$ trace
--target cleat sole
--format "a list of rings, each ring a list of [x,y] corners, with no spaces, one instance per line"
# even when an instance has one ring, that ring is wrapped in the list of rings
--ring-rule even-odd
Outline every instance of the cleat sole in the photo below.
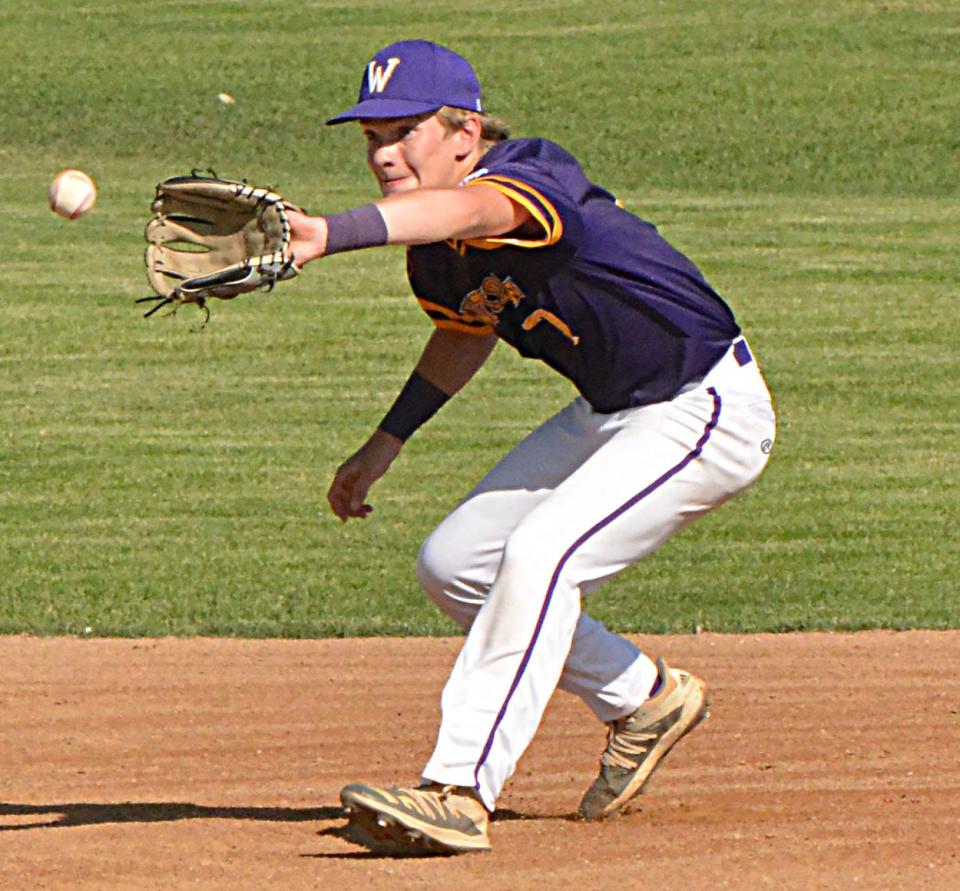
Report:
[[[384,812],[380,808],[357,799],[355,794],[346,801],[342,800],[349,821],[346,834],[348,838],[376,853],[399,856],[446,856],[474,851],[489,851],[489,842],[485,839],[468,839],[466,844],[461,836],[450,833],[449,839],[444,837],[433,837],[417,825],[410,825],[400,816]]]

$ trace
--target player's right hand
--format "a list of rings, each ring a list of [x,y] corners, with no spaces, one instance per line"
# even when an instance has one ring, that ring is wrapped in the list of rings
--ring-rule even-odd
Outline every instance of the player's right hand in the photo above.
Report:
[[[291,237],[290,250],[294,258],[294,264],[298,269],[307,263],[322,256],[326,248],[327,234],[326,220],[321,216],[311,216],[288,207],[287,212],[287,219],[290,225]]]
[[[399,439],[378,429],[363,446],[338,468],[327,495],[328,501],[334,514],[344,523],[350,518],[365,518],[374,508],[365,501],[371,486],[385,473],[403,445]]]

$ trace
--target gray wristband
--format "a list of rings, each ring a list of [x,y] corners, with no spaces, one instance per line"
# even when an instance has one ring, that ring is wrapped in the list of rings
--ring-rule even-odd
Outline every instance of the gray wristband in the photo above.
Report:
[[[346,251],[385,245],[388,239],[387,226],[377,206],[371,203],[342,213],[325,217],[328,231],[325,255]]]

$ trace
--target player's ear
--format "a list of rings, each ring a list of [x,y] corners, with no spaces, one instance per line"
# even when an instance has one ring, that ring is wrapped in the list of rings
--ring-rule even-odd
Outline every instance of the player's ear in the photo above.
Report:
[[[458,142],[457,151],[457,160],[464,160],[475,148],[480,140],[482,132],[482,124],[478,115],[470,113],[464,117],[454,135]]]

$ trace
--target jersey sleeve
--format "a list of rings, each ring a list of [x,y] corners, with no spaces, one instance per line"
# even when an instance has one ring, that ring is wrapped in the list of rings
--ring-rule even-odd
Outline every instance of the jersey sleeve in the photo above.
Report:
[[[585,244],[585,220],[593,201],[615,204],[611,195],[589,182],[574,157],[557,145],[541,138],[503,141],[490,149],[482,158],[477,168],[459,184],[461,188],[493,187],[527,210],[536,224],[522,234],[515,232],[501,236],[447,241],[407,247],[409,281],[422,309],[438,328],[482,336],[502,331],[502,318],[526,296],[517,282],[546,282],[568,265]]]
[[[527,210],[538,225],[538,231],[528,235],[509,234],[504,236],[467,239],[461,243],[480,249],[495,249],[508,245],[522,248],[537,249],[560,246],[574,253],[582,240],[582,215],[579,207],[584,185],[589,185],[574,158],[558,146],[546,140],[524,139],[506,142],[491,149],[481,162],[481,167],[467,178],[462,185],[467,188],[485,185],[496,189]]]

